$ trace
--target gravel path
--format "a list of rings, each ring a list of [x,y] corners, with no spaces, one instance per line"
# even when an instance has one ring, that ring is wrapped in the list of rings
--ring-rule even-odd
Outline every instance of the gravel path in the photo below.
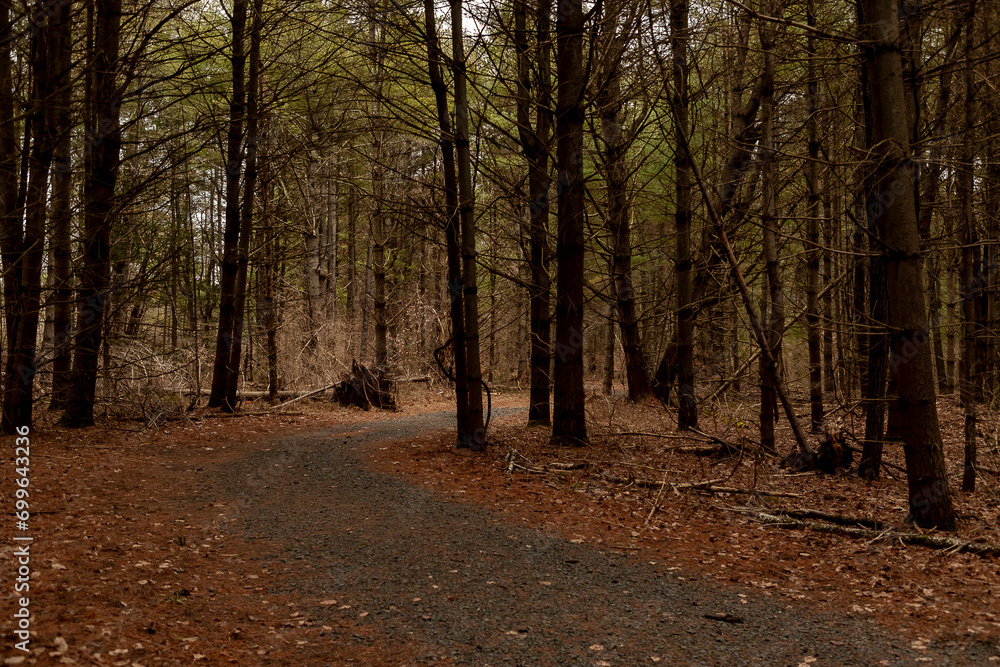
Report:
[[[385,643],[409,643],[430,647],[421,664],[450,659],[457,665],[653,665],[705,665],[910,665],[919,663],[940,665],[989,664],[989,646],[949,644],[919,651],[859,618],[812,609],[806,600],[794,603],[737,586],[728,586],[638,559],[635,555],[569,541],[564,538],[510,523],[506,517],[475,505],[443,498],[396,477],[367,470],[359,454],[360,445],[383,440],[388,444],[454,424],[451,414],[439,413],[382,421],[273,441],[269,447],[215,472],[220,491],[238,510],[239,537],[284,546],[259,556],[271,572],[289,571],[275,581],[308,601],[335,598],[353,607],[349,610],[317,606],[307,612],[315,620],[367,611],[364,621],[375,625]],[[729,614],[733,622],[706,619],[709,614]],[[359,635],[342,641],[369,642]]]

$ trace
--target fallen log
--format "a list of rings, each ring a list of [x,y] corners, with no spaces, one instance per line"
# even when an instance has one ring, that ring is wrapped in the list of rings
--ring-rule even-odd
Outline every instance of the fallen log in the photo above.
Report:
[[[291,404],[303,399],[320,394],[329,389],[336,387],[338,383],[334,383],[318,389],[314,390],[280,404],[271,409],[272,411],[283,408]]]
[[[277,397],[283,399],[287,399],[298,398],[308,394],[318,393],[329,388],[329,386],[319,390],[312,389],[294,390],[278,390]],[[237,400],[245,400],[266,398],[270,395],[268,391],[246,390],[237,391]],[[206,389],[201,389],[200,391],[192,390],[183,390],[179,393],[184,396],[210,396],[210,390]]]
[[[993,556],[1000,555],[1000,546],[981,542],[965,541],[958,538],[935,536],[917,533],[902,533],[889,530],[875,530],[802,520],[762,513],[756,515],[759,521],[782,528],[803,529],[832,534],[837,534],[874,540],[898,540],[903,543],[938,549],[944,549]]]
[[[642,488],[652,488],[659,489],[664,485],[664,481],[655,481],[636,478],[623,478],[604,470],[601,474],[601,478],[607,481],[615,484],[630,485],[638,486]],[[714,484],[718,482],[724,481],[724,477],[700,482],[674,484],[667,482],[666,484],[678,490],[689,488],[696,488]]]

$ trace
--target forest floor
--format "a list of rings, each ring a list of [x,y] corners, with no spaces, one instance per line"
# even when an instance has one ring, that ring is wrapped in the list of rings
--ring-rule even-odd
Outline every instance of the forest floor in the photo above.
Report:
[[[673,409],[588,397],[591,447],[569,450],[549,447],[545,429],[525,429],[523,411],[496,418],[491,429],[491,448],[485,456],[454,450],[452,432],[438,429],[359,444],[367,469],[406,480],[439,496],[499,513],[510,526],[529,527],[661,568],[676,578],[714,581],[755,604],[758,598],[816,609],[830,617],[857,620],[901,639],[916,661],[939,662],[940,651],[956,656],[950,665],[1000,661],[1000,562],[997,558],[903,544],[899,540],[860,538],[762,524],[756,514],[808,509],[884,522],[885,529],[905,532],[906,486],[900,472],[869,483],[850,475],[795,474],[748,449],[737,455],[704,455],[679,448],[712,444],[677,435]],[[79,432],[42,425],[31,433],[31,652],[15,651],[11,619],[17,597],[7,573],[3,574],[3,664],[75,664],[133,666],[188,664],[416,664],[424,647],[397,642],[390,657],[378,644],[378,625],[336,595],[316,603],[334,613],[320,619],[303,607],[302,595],[273,583],[282,573],[260,556],[263,545],[245,535],[256,509],[219,496],[219,471],[235,470],[282,439],[322,432],[360,433],[372,422],[386,423],[452,408],[445,394],[429,390],[404,397],[398,414],[334,408],[322,400],[291,408],[300,412],[225,418],[201,412],[165,424],[113,423]],[[952,398],[942,398],[940,412],[955,502],[961,518],[960,539],[1000,544],[1000,497],[995,476],[982,476],[976,495],[960,494],[962,412]],[[702,413],[701,430],[736,443],[751,443],[757,435],[750,402],[737,399]],[[981,421],[981,463],[998,470],[997,419],[989,415]],[[302,650],[325,633],[351,639],[326,648],[322,662],[303,659]],[[1,502],[13,508],[13,447],[4,447]],[[14,541],[0,543],[0,568],[14,572]],[[271,494],[278,481],[253,472],[254,493]],[[524,407],[525,394],[498,395],[495,407]],[[902,446],[887,444],[886,461],[902,466]],[[286,545],[291,564],[310,570],[308,559]],[[712,492],[683,486],[709,481],[732,491]],[[790,451],[793,440],[782,421],[780,451]],[[806,655],[799,664],[828,664]]]

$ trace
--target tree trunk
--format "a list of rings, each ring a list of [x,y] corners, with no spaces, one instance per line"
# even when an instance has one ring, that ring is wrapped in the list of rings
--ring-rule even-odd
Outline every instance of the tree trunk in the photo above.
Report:
[[[253,0],[250,42],[250,67],[248,84],[247,119],[245,142],[246,169],[240,215],[240,227],[237,260],[238,264],[234,310],[231,357],[228,365],[229,371],[226,388],[226,399],[222,407],[228,411],[235,409],[237,403],[236,396],[243,342],[247,295],[249,290],[248,281],[250,246],[253,233],[253,211],[257,177],[258,127],[259,123],[260,49],[263,18],[263,0]]]
[[[628,194],[628,169],[625,161],[630,143],[623,130],[624,102],[621,89],[622,45],[627,36],[617,34],[619,6],[613,1],[606,9],[601,38],[606,50],[607,70],[601,78],[603,83],[596,96],[602,125],[601,149],[607,192],[607,220],[611,239],[612,257],[611,270],[618,323],[620,327],[629,397],[634,403],[651,394],[650,383],[642,347],[636,309],[632,275],[631,210]]]
[[[877,212],[886,248],[886,279],[892,337],[892,360],[897,372],[911,516],[917,525],[955,531],[957,522],[949,491],[936,405],[931,353],[929,345],[923,274],[911,163],[898,30],[898,8],[895,0],[864,0],[862,34],[871,53],[869,60],[874,133],[873,151],[878,162],[877,177],[878,192],[894,192],[894,197],[884,196]]]
[[[270,187],[270,179],[264,179],[263,194],[261,198],[263,207],[262,216],[264,227],[264,242],[262,268],[263,276],[263,323],[265,331],[268,374],[268,400],[274,402],[278,397],[279,386],[277,333],[278,323],[277,301],[275,292],[276,268],[277,263],[275,231],[268,208],[270,198],[266,195]]]
[[[976,304],[979,294],[974,253],[977,242],[975,228],[974,205],[974,170],[975,88],[973,74],[974,49],[973,45],[976,5],[976,0],[968,0],[966,9],[965,34],[963,159],[958,176],[958,193],[962,208],[963,227],[962,250],[962,269],[964,290],[962,296],[964,339],[961,369],[961,398],[964,409],[964,467],[962,490],[969,493],[975,492],[977,447],[976,429],[977,425],[976,375],[979,365],[977,361],[977,321]]]
[[[6,354],[10,354],[13,341],[10,333],[16,329],[13,307],[18,297],[18,276],[14,266],[18,256],[18,244],[14,241],[20,234],[21,228],[17,205],[17,128],[14,117],[15,103],[12,74],[12,57],[13,29],[10,0],[0,0],[0,254],[2,258],[5,331],[7,335]]]
[[[687,132],[689,120],[688,65],[688,42],[689,38],[688,15],[688,0],[672,0],[670,6],[670,39],[673,56],[672,76],[674,88],[673,104],[675,109],[675,140],[677,145],[674,155],[675,181],[675,218],[676,242],[675,267],[677,278],[677,295],[676,308],[678,324],[677,338],[678,430],[686,430],[698,427],[698,414],[696,398],[694,364],[694,340],[696,317],[694,302],[691,239],[692,200],[691,170],[688,153],[680,148],[680,135]]]
[[[56,20],[47,15],[40,0],[33,9],[36,23],[31,31],[30,55],[31,91],[28,114],[25,123],[24,145],[31,147],[22,154],[22,178],[27,172],[27,187],[23,188],[24,226],[22,233],[19,215],[16,219],[16,226],[3,230],[6,244],[13,243],[12,250],[21,256],[4,268],[5,273],[13,269],[18,283],[14,302],[5,304],[13,316],[7,318],[15,326],[8,329],[8,353],[3,398],[1,430],[12,435],[18,426],[31,425],[32,416],[34,379],[36,373],[37,335],[41,301],[41,271],[44,254],[48,182],[55,141],[54,121],[52,110],[55,71],[52,52]]]
[[[219,316],[212,384],[208,406],[215,408],[224,406],[228,389],[230,374],[237,371],[229,365],[232,357],[235,319],[237,277],[239,270],[240,212],[240,181],[243,158],[242,142],[245,113],[245,73],[246,55],[244,45],[247,14],[247,0],[233,0],[232,27],[232,70],[233,82],[226,156],[225,225],[221,265],[220,298]]]
[[[57,136],[53,157],[51,225],[52,233],[50,244],[52,263],[50,268],[54,290],[51,298],[53,330],[52,387],[50,409],[64,409],[68,391],[72,384],[71,330],[73,310],[72,279],[71,209],[72,183],[71,146],[73,121],[71,76],[72,60],[72,33],[71,2],[61,3],[57,14],[59,26],[54,33],[53,60],[56,72],[56,90],[54,102],[55,131]]]
[[[835,290],[827,289],[822,299],[822,317],[824,322],[822,347],[823,363],[823,385],[824,391],[833,394],[836,390],[836,379],[834,333],[840,322],[840,318],[835,316],[834,309],[834,296]],[[829,286],[834,274],[834,247],[835,229],[839,228],[839,221],[835,219],[832,213],[832,199],[837,194],[828,194],[824,202],[824,231],[823,240],[824,250],[822,260],[822,281],[824,285]],[[829,176],[826,180],[828,187],[832,185],[832,180]]]
[[[64,424],[71,427],[92,426],[98,366],[98,356],[101,344],[110,273],[110,233],[115,221],[114,202],[121,147],[120,96],[116,80],[118,64],[121,14],[121,0],[97,0],[93,64],[93,97],[89,106],[94,112],[94,133],[88,137],[84,200],[83,266],[80,279],[76,349],[73,366],[74,384],[63,419]]]
[[[357,206],[357,195],[354,186],[348,186],[347,203],[347,219],[348,225],[346,242],[347,246],[347,283],[345,287],[345,305],[348,330],[348,335],[352,337],[356,320],[356,309],[357,249],[356,228]]]
[[[818,83],[815,64],[816,56],[815,37],[810,32],[807,38],[807,69],[808,89],[807,94],[808,114],[808,155],[806,167],[806,177],[808,193],[806,241],[807,275],[806,298],[807,342],[809,361],[811,421],[812,432],[820,432],[824,419],[822,373],[819,289],[819,277],[821,249],[819,243],[819,231],[821,210],[819,172],[820,143],[818,129]],[[815,26],[815,0],[807,0],[807,21],[810,26]]]
[[[469,442],[468,381],[463,311],[461,258],[459,240],[458,184],[454,158],[454,138],[447,101],[447,92],[441,72],[441,63],[443,59],[436,32],[436,19],[433,0],[424,0],[425,33],[428,52],[428,65],[430,82],[434,94],[440,134],[444,179],[445,203],[445,235],[446,239],[448,294],[450,298],[451,343],[454,354],[453,378],[456,389],[457,444]]]
[[[377,208],[374,214],[371,246],[374,283],[373,305],[374,341],[375,354],[374,358],[375,372],[381,376],[387,371],[387,331],[386,308],[386,272],[385,249],[386,234],[384,212],[381,208],[381,204],[376,204]]]
[[[583,340],[584,206],[583,157],[583,89],[584,85],[583,46],[584,13],[581,0],[558,0],[557,21],[557,68],[558,84],[556,120],[558,179],[557,287],[556,304],[556,340],[554,378],[554,410],[552,442],[557,445],[586,445],[588,441],[585,418],[582,344]]]
[[[761,219],[764,268],[767,278],[769,299],[768,308],[770,316],[766,329],[767,341],[774,363],[768,363],[764,356],[761,357],[761,395],[760,418],[761,446],[770,452],[775,450],[774,428],[778,410],[776,391],[777,377],[782,371],[782,332],[784,328],[784,297],[777,242],[780,224],[777,218],[775,199],[777,171],[777,157],[773,132],[774,114],[774,27],[761,24],[760,30],[761,47],[763,51],[764,65],[761,107],[761,146],[762,160],[761,177],[762,199]]]
[[[550,425],[549,393],[551,353],[550,346],[550,291],[548,227],[549,207],[549,159],[551,124],[550,27],[551,0],[540,0],[536,17],[535,57],[529,54],[527,34],[527,8],[524,0],[516,0],[515,5],[515,44],[518,54],[518,138],[528,163],[527,236],[529,241],[528,264],[530,275],[529,289],[530,335],[529,425]],[[530,64],[537,61],[537,85],[532,97]],[[534,127],[531,122],[531,106],[535,111]]]
[[[469,441],[460,444],[476,451],[485,450],[486,440],[484,424],[480,354],[478,293],[473,185],[469,133],[469,107],[468,103],[463,23],[463,0],[451,0],[452,40],[453,54],[452,63],[455,91],[455,145],[458,182],[458,198],[461,235],[464,313],[469,415],[468,431]]]
[[[324,230],[319,221],[319,216],[315,210],[318,203],[313,195],[318,177],[318,170],[316,162],[311,159],[306,168],[307,185],[303,189],[305,215],[303,237],[304,250],[303,261],[303,274],[306,284],[306,301],[308,316],[308,331],[306,347],[313,350],[318,344],[318,333],[322,324],[323,294],[321,279],[321,240]]]
[[[613,386],[614,382],[615,370],[616,331],[615,320],[615,309],[614,302],[608,298],[605,302],[605,309],[602,314],[606,317],[605,330],[603,340],[602,391],[605,396],[611,396],[614,392]]]

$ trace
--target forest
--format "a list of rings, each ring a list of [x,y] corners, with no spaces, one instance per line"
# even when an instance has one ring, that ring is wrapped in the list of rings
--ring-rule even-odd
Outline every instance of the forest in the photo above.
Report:
[[[0,4],[0,245],[3,273],[3,432],[10,434],[49,414],[71,429],[107,420],[155,419],[202,407],[237,412],[249,396],[273,402],[325,388],[389,404],[395,384],[419,380],[453,391],[457,447],[488,450],[491,393],[525,389],[528,421],[559,447],[588,447],[588,396],[611,395],[672,416],[678,432],[695,431],[721,396],[752,406],[755,448],[802,471],[847,469],[853,455],[860,478],[880,477],[885,443],[903,443],[910,518],[920,527],[951,531],[957,527],[938,414],[938,397],[956,394],[964,416],[961,492],[974,493],[981,466],[978,449],[996,440],[983,421],[997,403],[998,245],[1000,201],[999,5],[975,0],[719,0],[498,0],[494,2],[367,0],[35,0]],[[859,425],[845,442],[845,418]]]

